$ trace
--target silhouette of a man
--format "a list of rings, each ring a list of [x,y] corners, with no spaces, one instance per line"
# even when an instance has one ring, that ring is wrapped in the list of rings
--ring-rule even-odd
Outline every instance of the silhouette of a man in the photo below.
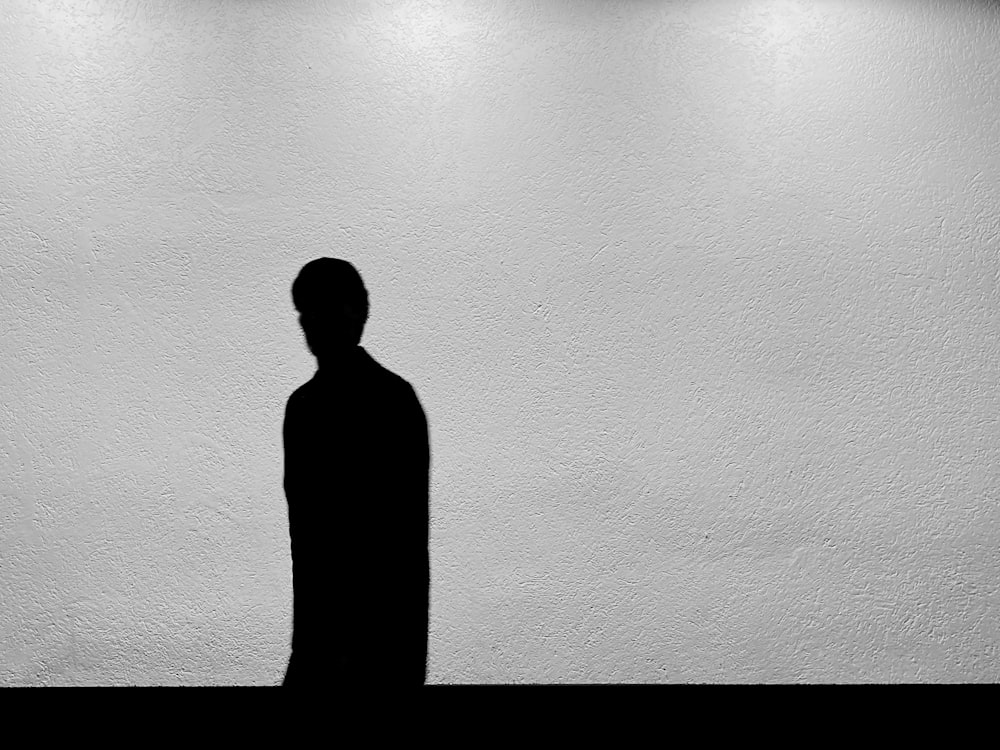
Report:
[[[422,685],[426,676],[429,605],[429,437],[425,414],[411,384],[378,364],[359,344],[368,315],[368,293],[355,266],[340,259],[320,258],[305,264],[292,286],[292,297],[309,348],[318,361],[317,373],[291,395],[287,403],[283,431],[285,458],[284,487],[288,505],[293,574],[293,620],[292,651],[283,685],[316,686],[347,682],[389,685]]]

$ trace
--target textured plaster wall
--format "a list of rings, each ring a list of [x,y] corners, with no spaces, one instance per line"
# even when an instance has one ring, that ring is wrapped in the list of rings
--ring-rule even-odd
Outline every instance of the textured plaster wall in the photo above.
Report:
[[[355,261],[372,289],[368,349],[415,384],[430,418],[433,452],[433,597],[430,682],[998,680],[999,482],[1000,10],[980,2],[568,2],[113,2],[6,0],[0,17],[0,684],[266,684],[280,681],[288,651],[291,593],[280,432],[285,397],[312,373],[287,293],[302,262],[329,253]]]

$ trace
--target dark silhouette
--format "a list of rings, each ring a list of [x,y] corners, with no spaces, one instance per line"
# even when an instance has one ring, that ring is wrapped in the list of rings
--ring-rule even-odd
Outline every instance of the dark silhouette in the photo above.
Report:
[[[429,609],[429,438],[425,415],[412,385],[376,362],[359,344],[368,313],[368,294],[355,267],[342,259],[322,258],[306,263],[293,284],[292,297],[309,349],[317,357],[318,372],[288,398],[284,422],[285,490],[288,506],[293,572],[293,619],[292,652],[283,685],[318,686],[336,683],[377,683],[383,686],[424,684],[426,673]]]

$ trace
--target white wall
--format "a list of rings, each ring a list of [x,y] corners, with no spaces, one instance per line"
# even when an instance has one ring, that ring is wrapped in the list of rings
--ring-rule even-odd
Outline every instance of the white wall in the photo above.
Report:
[[[292,593],[279,435],[285,397],[313,372],[289,300],[290,281],[305,260],[331,254],[356,262],[371,290],[370,352],[415,384],[431,421],[433,457],[433,592],[430,682],[847,681],[998,681],[1000,328],[1000,11],[991,2],[892,2],[581,2],[112,2],[7,0],[0,20],[0,684],[266,684],[280,681],[287,655]]]

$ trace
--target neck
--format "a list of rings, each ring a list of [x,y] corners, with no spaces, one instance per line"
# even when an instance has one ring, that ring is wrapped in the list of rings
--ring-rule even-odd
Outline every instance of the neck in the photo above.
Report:
[[[364,352],[363,348],[358,344],[317,358],[318,372],[321,376],[336,375],[354,369],[361,363]]]

